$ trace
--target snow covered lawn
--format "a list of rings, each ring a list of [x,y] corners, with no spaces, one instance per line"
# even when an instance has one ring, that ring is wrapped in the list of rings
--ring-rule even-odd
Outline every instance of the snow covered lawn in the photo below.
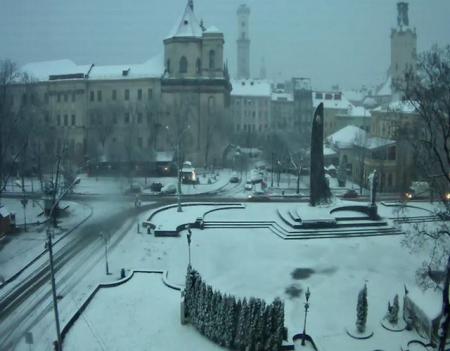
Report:
[[[137,273],[126,283],[118,287],[101,289],[68,335],[64,343],[64,351],[76,351],[83,350],[87,351],[106,350],[110,351],[137,350],[159,351],[164,350],[170,351],[191,350],[224,350],[198,333],[192,326],[183,326],[180,322],[180,292],[167,288],[162,282],[160,274],[149,274]]]

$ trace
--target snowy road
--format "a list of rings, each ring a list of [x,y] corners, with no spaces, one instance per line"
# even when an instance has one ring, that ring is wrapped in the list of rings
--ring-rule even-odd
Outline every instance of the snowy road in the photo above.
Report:
[[[74,300],[66,297],[76,288],[78,284],[100,261],[104,260],[104,242],[99,233],[109,233],[110,237],[109,247],[110,251],[123,240],[130,227],[136,224],[136,219],[139,214],[152,208],[160,206],[165,202],[154,203],[137,209],[132,207],[129,203],[97,201],[93,206],[98,214],[81,227],[55,245],[54,259],[58,294],[61,298],[59,302],[62,325],[70,313],[64,313],[74,309]],[[7,286],[0,290],[0,350],[16,350],[21,348],[16,347],[23,337],[25,332],[32,330],[36,340],[41,335],[55,335],[52,323],[52,305],[50,283],[50,275],[47,254],[26,270],[16,282]],[[51,346],[51,339],[43,343]]]

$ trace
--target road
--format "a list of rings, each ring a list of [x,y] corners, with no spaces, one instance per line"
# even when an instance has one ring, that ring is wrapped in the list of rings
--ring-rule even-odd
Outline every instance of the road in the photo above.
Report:
[[[85,224],[70,234],[54,247],[54,258],[56,282],[58,287],[58,294],[64,295],[77,285],[80,280],[86,274],[103,259],[104,241],[98,234],[102,232],[110,234],[110,250],[120,243],[131,226],[135,225],[137,216],[144,211],[170,203],[166,200],[162,199],[156,203],[144,206],[138,209],[131,207],[132,202],[127,200],[128,206],[126,210],[120,205],[110,213],[98,217],[94,216]],[[30,267],[13,283],[0,289],[0,350],[5,351],[14,350],[27,331],[34,329],[43,321],[47,320],[51,317],[53,312],[51,295],[48,256],[45,255]],[[112,204],[97,200],[93,202],[89,201],[94,208],[98,208],[104,205],[110,208]]]

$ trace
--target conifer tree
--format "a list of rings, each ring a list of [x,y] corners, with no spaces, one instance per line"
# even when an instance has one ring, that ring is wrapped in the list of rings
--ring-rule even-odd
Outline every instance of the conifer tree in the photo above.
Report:
[[[246,298],[244,298],[242,302],[238,320],[236,334],[235,342],[234,342],[236,349],[241,350],[245,349],[246,343],[245,345],[246,339],[246,329],[248,320],[249,308]]]
[[[356,328],[359,333],[364,333],[366,328],[367,317],[368,311],[367,288],[367,285],[365,284],[363,289],[359,292],[358,296],[357,309],[357,313]]]
[[[273,304],[271,304],[266,307],[265,314],[266,327],[265,328],[265,333],[264,350],[270,351],[272,350],[274,345],[273,322]]]
[[[394,300],[392,306],[391,306],[389,301],[388,306],[388,311],[387,318],[390,323],[394,325],[396,325],[398,322],[399,306],[399,301],[398,294],[396,294],[394,298]]]

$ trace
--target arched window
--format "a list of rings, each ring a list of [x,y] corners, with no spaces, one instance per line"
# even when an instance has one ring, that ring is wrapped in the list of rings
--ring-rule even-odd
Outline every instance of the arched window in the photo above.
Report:
[[[214,69],[215,67],[215,52],[214,50],[210,50],[209,53],[209,69]]]
[[[196,62],[196,72],[197,74],[201,74],[201,61],[199,57]]]
[[[187,60],[185,56],[182,56],[180,60],[179,69],[179,73],[187,73],[187,68],[188,64]]]
[[[166,65],[166,69],[169,74],[171,71],[170,62],[171,64],[170,59],[167,59]]]

